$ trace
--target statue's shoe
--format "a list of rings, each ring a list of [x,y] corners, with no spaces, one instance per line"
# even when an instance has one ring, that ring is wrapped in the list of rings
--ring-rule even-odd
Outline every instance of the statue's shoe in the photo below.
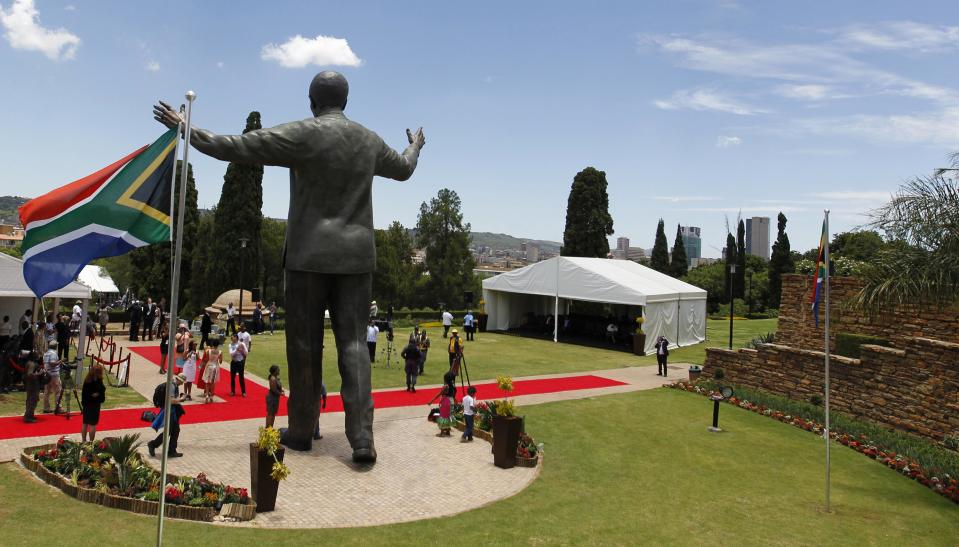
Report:
[[[304,441],[302,440],[293,439],[289,433],[288,428],[280,428],[280,443],[290,449],[300,451],[307,451],[311,450],[312,444],[310,440],[308,439]]]
[[[376,462],[377,454],[372,444],[368,447],[359,447],[354,449],[352,458],[355,463],[363,463],[372,464]]]

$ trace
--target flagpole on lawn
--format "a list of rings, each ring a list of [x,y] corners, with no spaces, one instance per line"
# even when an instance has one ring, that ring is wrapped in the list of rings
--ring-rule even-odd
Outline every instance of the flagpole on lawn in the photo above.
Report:
[[[190,146],[192,104],[197,96],[192,90],[187,92],[185,96],[187,100],[185,119],[177,129],[184,128],[183,160],[182,160],[176,225],[175,248],[173,258],[173,272],[171,284],[170,325],[168,343],[174,335],[174,326],[178,325],[179,287],[179,280],[181,269],[181,260],[188,166],[188,157]],[[174,352],[168,352],[166,376],[167,393],[164,403],[163,438],[160,479],[159,508],[157,519],[157,534],[156,543],[157,547],[162,546],[165,505],[165,492],[166,488],[171,400],[169,389],[173,376]]]
[[[824,435],[826,460],[825,475],[825,504],[826,512],[830,512],[830,407],[830,340],[829,336],[830,316],[830,266],[829,243],[829,215],[830,211],[826,208],[824,222],[824,268],[825,314],[824,337],[825,368],[824,397],[825,422]]]

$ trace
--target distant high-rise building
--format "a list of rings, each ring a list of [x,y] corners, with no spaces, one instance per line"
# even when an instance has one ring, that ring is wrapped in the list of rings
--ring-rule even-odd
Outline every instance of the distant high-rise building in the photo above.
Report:
[[[697,259],[701,257],[701,230],[699,227],[687,226],[681,226],[680,230],[684,245],[687,259]]]
[[[629,249],[630,243],[630,239],[627,237],[618,237],[617,240],[616,250],[625,251]]]
[[[628,247],[625,251],[625,259],[636,262],[641,262],[646,256],[645,249],[638,247]]]
[[[525,243],[526,260],[530,263],[538,262],[540,255],[540,250],[539,246],[533,243]]]
[[[747,254],[758,256],[766,260],[770,260],[770,217],[753,217],[745,220],[745,245]]]

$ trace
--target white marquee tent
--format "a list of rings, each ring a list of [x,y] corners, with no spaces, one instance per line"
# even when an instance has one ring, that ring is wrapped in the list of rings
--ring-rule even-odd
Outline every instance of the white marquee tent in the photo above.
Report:
[[[23,261],[14,257],[0,253],[0,317],[7,314],[14,324],[27,308],[34,309],[36,318],[37,306],[37,300],[25,280],[23,274]],[[82,300],[84,305],[91,296],[90,288],[78,282],[71,282],[66,286],[47,295],[47,297],[69,301]]]
[[[574,300],[642,307],[645,320],[643,330],[647,334],[645,351],[650,352],[659,335],[666,336],[672,347],[688,346],[705,340],[707,291],[630,261],[575,257],[557,257],[483,280],[483,295],[488,316],[487,330],[504,330],[520,326],[525,313],[555,314],[557,329],[561,300],[567,303]]]
[[[89,287],[95,292],[101,295],[118,295],[120,291],[112,279],[106,271],[99,266],[93,265],[85,265],[78,276],[78,281]]]

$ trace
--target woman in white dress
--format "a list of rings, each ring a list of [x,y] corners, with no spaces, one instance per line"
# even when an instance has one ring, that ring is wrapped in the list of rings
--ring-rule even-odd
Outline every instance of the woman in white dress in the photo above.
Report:
[[[191,340],[190,342],[185,356],[183,368],[183,374],[185,377],[185,383],[184,388],[186,400],[192,400],[191,396],[193,383],[195,382],[196,378],[197,354],[195,342]]]

